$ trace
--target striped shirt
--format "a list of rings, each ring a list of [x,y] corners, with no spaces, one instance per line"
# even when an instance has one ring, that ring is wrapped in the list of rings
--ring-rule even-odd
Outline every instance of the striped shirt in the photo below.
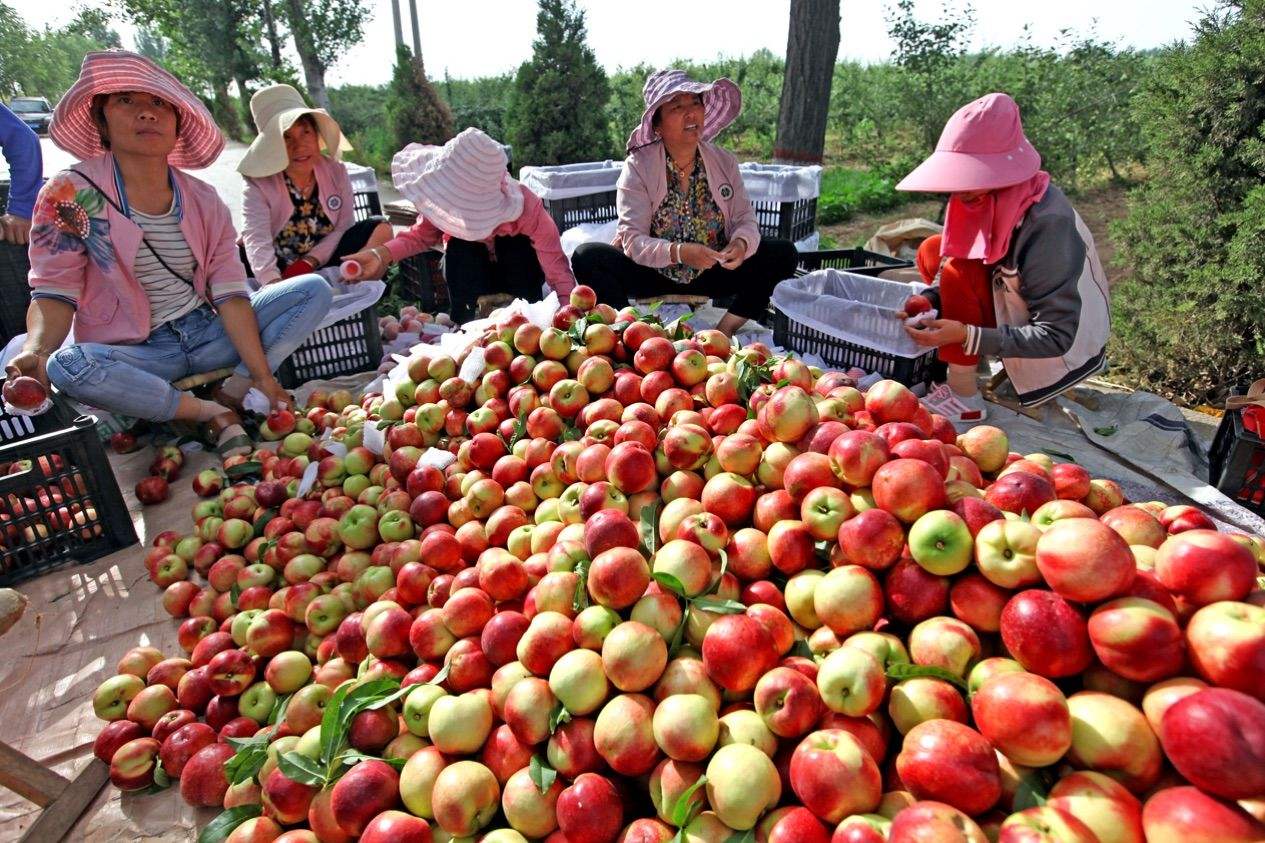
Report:
[[[168,322],[173,321],[196,309],[201,303],[192,285],[173,274],[162,263],[184,278],[193,279],[195,263],[191,250],[180,228],[179,210],[173,200],[173,206],[165,214],[154,216],[130,208],[131,219],[142,229],[147,246],[143,243],[139,246],[133,267],[134,274],[144,290],[150,302],[151,331]],[[163,258],[161,263],[155,253]]]

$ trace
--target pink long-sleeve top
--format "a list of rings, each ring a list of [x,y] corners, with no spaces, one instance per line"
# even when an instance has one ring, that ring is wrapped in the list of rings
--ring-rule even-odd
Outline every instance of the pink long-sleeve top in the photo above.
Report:
[[[483,242],[491,248],[495,237],[523,235],[529,238],[535,250],[549,287],[562,298],[567,297],[576,284],[570,264],[562,248],[558,228],[544,207],[541,199],[520,183],[519,188],[523,194],[523,210],[518,218],[501,224]],[[385,244],[395,263],[426,250],[447,242],[449,236],[428,220],[419,216],[415,224]]]
[[[144,341],[152,331],[150,301],[134,272],[135,261],[142,246],[142,229],[124,213],[119,212],[83,177],[67,169],[50,179],[40,191],[35,206],[29,254],[31,268],[27,278],[33,296],[61,299],[76,307],[73,326],[77,342],[132,344]],[[192,281],[198,297],[216,305],[229,298],[249,296],[245,268],[240,261],[230,211],[212,186],[172,167],[171,180],[179,210],[180,228],[195,260]],[[124,210],[128,202],[120,189],[112,154],[108,152],[73,165]]]
[[[242,238],[248,260],[257,279],[265,285],[282,278],[276,262],[275,239],[294,213],[294,205],[285,184],[283,172],[261,178],[246,178],[243,199],[243,225]],[[353,186],[345,167],[339,162],[321,154],[314,169],[320,205],[334,227],[305,257],[316,262],[318,267],[328,263],[343,234],[355,223]]]
[[[656,268],[668,267],[671,241],[650,236],[651,220],[668,193],[665,147],[661,141],[635,149],[626,159],[617,186],[617,208],[619,216],[616,240],[627,255],[640,265]],[[727,243],[741,237],[746,245],[746,259],[755,253],[760,244],[760,234],[755,213],[746,191],[736,159],[732,154],[709,142],[700,142],[699,147],[710,191],[724,217]]]

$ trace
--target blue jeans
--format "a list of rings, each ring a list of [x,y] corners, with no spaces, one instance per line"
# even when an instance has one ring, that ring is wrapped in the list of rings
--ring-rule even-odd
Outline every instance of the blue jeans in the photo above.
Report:
[[[207,305],[155,329],[145,341],[131,346],[84,343],[67,346],[51,355],[46,366],[49,380],[55,387],[81,403],[122,415],[162,422],[173,420],[181,395],[170,383],[190,375],[236,365],[236,375],[250,376],[226,333],[221,318]],[[328,283],[319,275],[311,274],[288,279],[262,288],[250,297],[269,369],[273,371],[305,341],[328,313],[333,293]]]

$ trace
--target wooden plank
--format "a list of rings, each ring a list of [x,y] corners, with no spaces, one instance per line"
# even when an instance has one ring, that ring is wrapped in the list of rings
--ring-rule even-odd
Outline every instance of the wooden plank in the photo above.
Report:
[[[69,783],[67,779],[4,743],[0,741],[0,786],[5,787],[41,807],[49,805],[56,797],[62,793]]]
[[[21,838],[19,843],[56,843],[63,840],[85,810],[94,800],[108,779],[109,767],[98,759],[93,758],[85,769],[62,791],[61,795],[45,808]]]

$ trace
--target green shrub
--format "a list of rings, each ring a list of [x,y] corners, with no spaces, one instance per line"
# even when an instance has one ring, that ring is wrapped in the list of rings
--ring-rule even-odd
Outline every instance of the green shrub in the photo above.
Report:
[[[908,195],[895,191],[893,179],[874,170],[860,170],[841,167],[829,167],[822,172],[821,189],[817,207],[817,221],[819,225],[830,225],[846,221],[859,213],[875,213],[890,210],[908,201]]]
[[[1131,275],[1113,291],[1114,330],[1112,349],[1116,371],[1135,383],[1169,397],[1193,403],[1221,402],[1230,387],[1260,376],[1265,345],[1265,254],[1265,89],[1265,0],[1242,0],[1206,15],[1198,25],[1195,43],[1164,49],[1135,101],[1135,116],[1146,140],[1148,181],[1131,193],[1127,217],[1113,229],[1121,258]]]
[[[453,136],[453,121],[451,113],[426,76],[421,57],[414,57],[406,46],[400,44],[397,48],[397,60],[386,104],[386,108],[391,137],[396,151],[411,143],[442,144]]]

